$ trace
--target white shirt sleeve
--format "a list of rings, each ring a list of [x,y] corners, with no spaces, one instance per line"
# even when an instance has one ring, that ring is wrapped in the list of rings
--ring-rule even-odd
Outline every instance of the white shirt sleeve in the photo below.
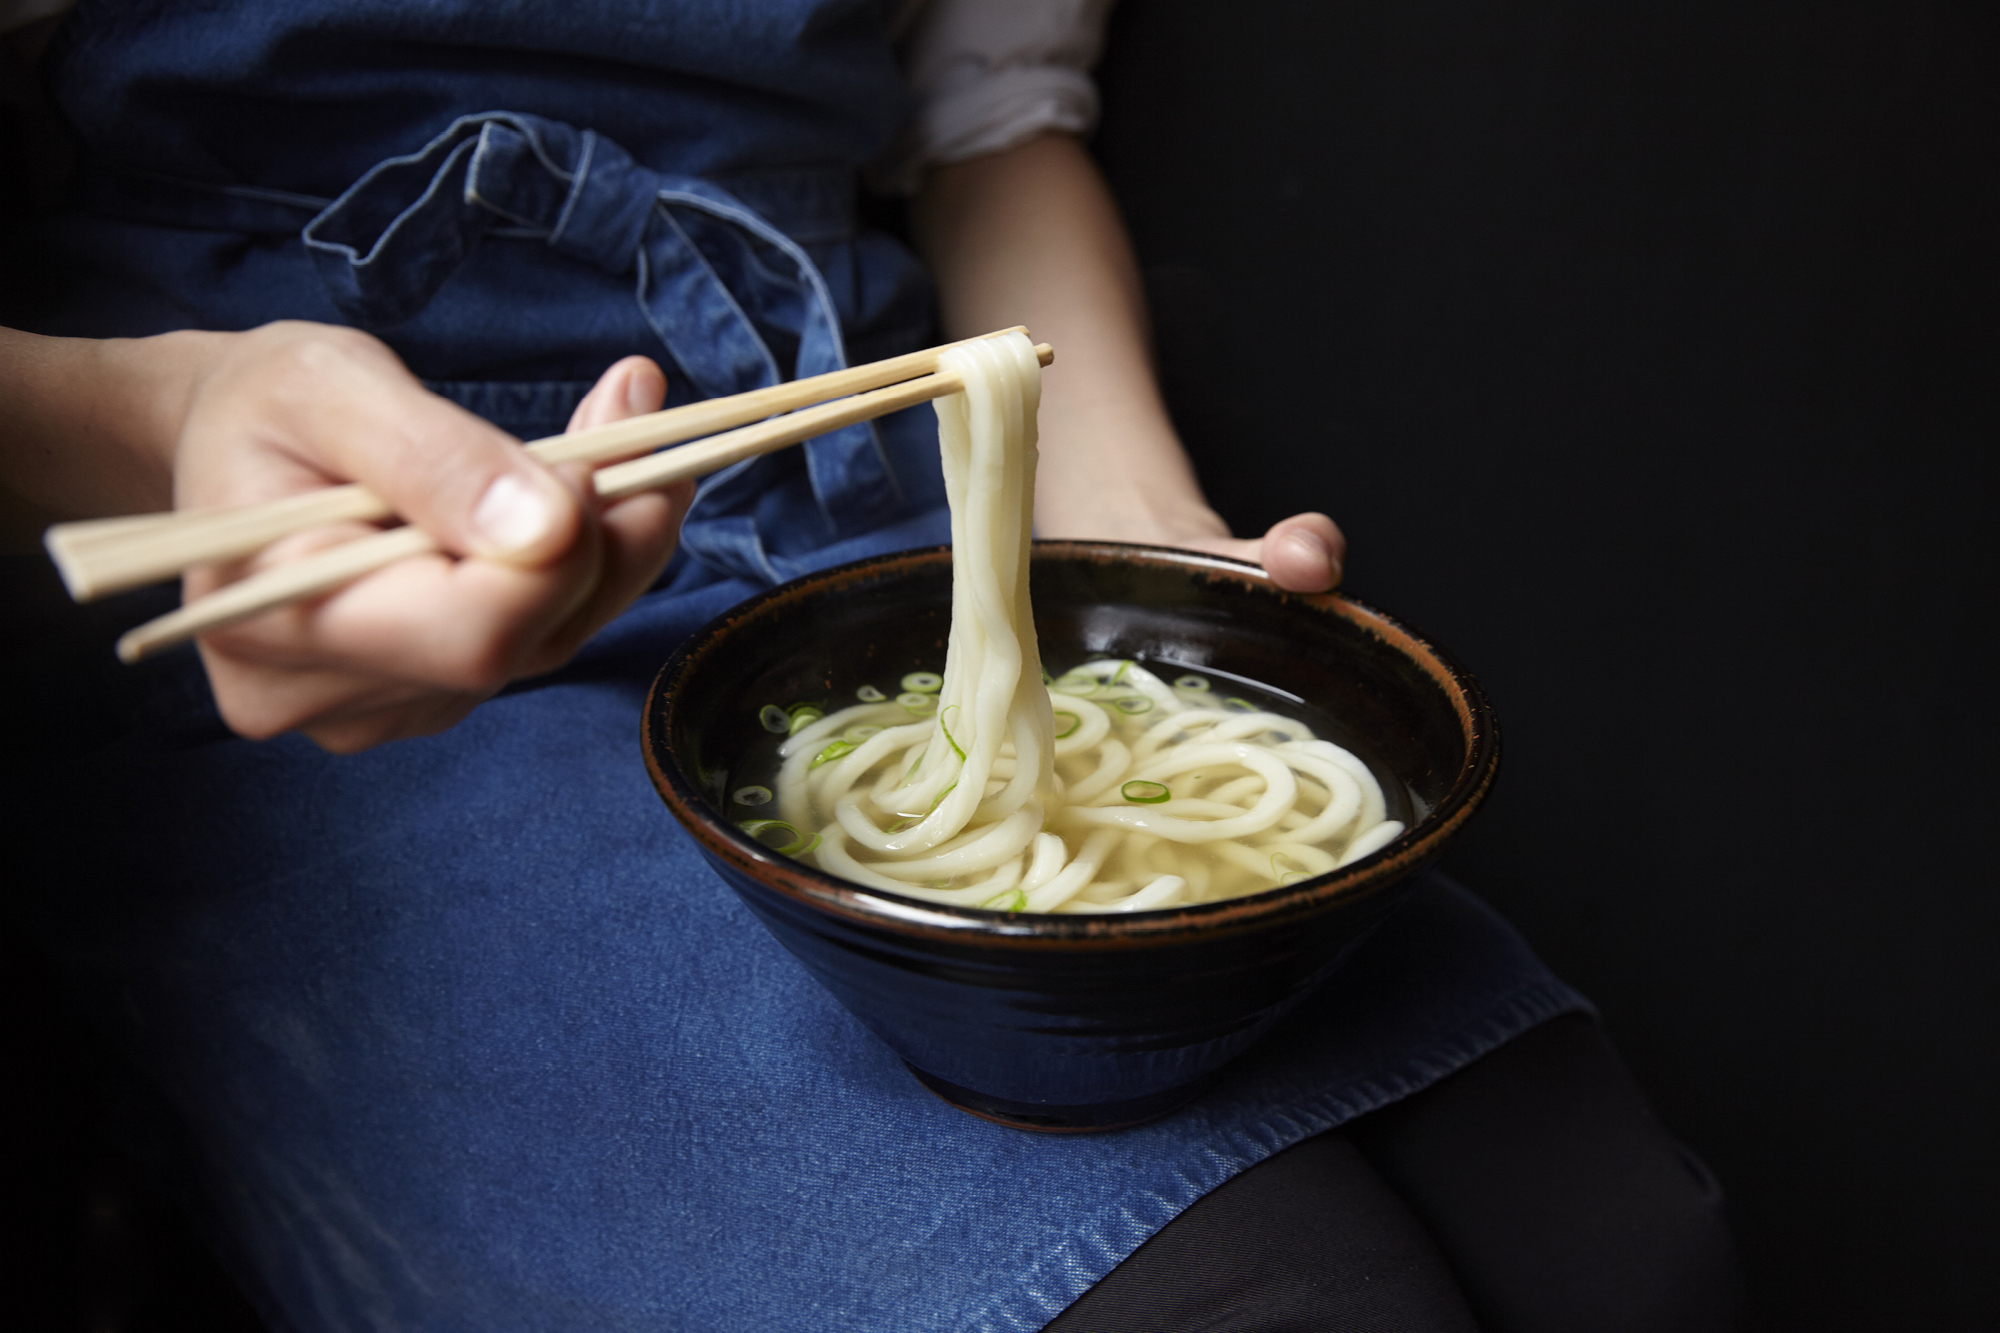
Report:
[[[915,16],[898,47],[915,98],[912,118],[896,145],[871,174],[877,187],[897,192],[913,191],[926,168],[1003,150],[1048,129],[1084,133],[1095,127],[1099,101],[1090,73],[1098,58],[1113,0],[933,0]]]

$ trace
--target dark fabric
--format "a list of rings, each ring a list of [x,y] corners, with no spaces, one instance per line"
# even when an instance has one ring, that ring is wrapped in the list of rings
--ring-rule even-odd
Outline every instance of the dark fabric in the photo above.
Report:
[[[0,920],[0,1064],[7,1076],[8,1133],[0,1141],[0,1239],[7,1277],[0,1299],[0,1328],[48,1333],[261,1333],[265,1326],[209,1252],[178,1201],[107,1132],[122,1084],[117,1054],[70,1003],[59,970],[11,924]]]
[[[1050,1333],[1494,1333],[1715,1333],[1730,1327],[1734,1287],[1731,1248],[1719,1189],[1705,1167],[1658,1123],[1600,1028],[1582,1016],[1563,1016],[1542,1025],[1426,1091],[1270,1158],[1197,1202],[1048,1326]]]
[[[1242,1174],[1196,1203],[1049,1325],[1046,1333],[1309,1333],[1479,1333],[1443,1255],[1428,1232],[1344,1134],[1336,1131],[1308,1140]]]
[[[1557,1018],[1422,1094],[1355,1123],[1347,1133],[1431,1232],[1452,1264],[1486,1333],[1709,1333],[1729,1327],[1733,1293],[1733,1258],[1718,1185],[1699,1160],[1661,1126],[1600,1027],[1582,1018]]]
[[[811,163],[859,165],[886,147],[908,110],[889,37],[887,0],[756,0],[755,4],[638,0],[572,5],[495,4],[490,0],[350,0],[264,4],[251,0],[81,0],[49,52],[61,105],[81,137],[105,158],[163,173],[331,197],[374,164],[434,135],[465,112],[509,107],[593,128],[641,157],[713,179]],[[190,131],[189,126],[228,126],[226,135]]]
[[[43,62],[47,85],[82,155],[75,205],[45,230],[74,267],[72,284],[36,331],[128,337],[185,327],[238,330],[283,317],[354,323],[384,337],[423,379],[470,384],[591,380],[620,355],[662,352],[656,329],[633,299],[636,287],[672,286],[669,273],[638,273],[630,232],[645,183],[620,167],[703,181],[745,203],[804,249],[839,313],[848,357],[856,363],[908,350],[929,316],[930,286],[913,254],[853,226],[854,172],[887,143],[905,114],[906,90],[895,69],[882,0],[761,0],[755,5],[628,3],[560,7],[390,0],[175,3],[170,0],[81,0]],[[600,174],[553,155],[543,165],[580,178],[572,227],[485,226],[438,237],[437,216],[461,211],[491,223],[494,210],[447,189],[408,224],[437,244],[427,276],[451,272],[448,299],[433,304],[380,292],[358,304],[324,283],[299,232],[317,212],[385,163],[417,152],[464,117],[506,112],[588,133],[608,152]],[[782,278],[794,263],[679,210],[680,232],[650,246],[656,268],[665,248],[718,261],[738,295],[767,262]],[[350,205],[337,240],[373,235],[411,204],[385,182]],[[802,321],[765,303],[746,312],[785,364]],[[511,207],[548,173],[489,151],[503,187],[491,202]],[[673,401],[685,400],[708,366],[669,376]],[[680,351],[699,346],[694,319],[674,331]],[[388,263],[397,287],[422,263]]]
[[[1233,1333],[1314,1333],[1415,1333],[1467,1329],[1712,1329],[1726,1326],[1727,1246],[1712,1178],[1658,1129],[1595,1025],[1568,1016],[1546,1023],[1428,1091],[1277,1155],[1205,1196],[1048,1326],[1051,1333]],[[10,935],[0,935],[8,963],[8,1052],[26,1080],[30,1134],[9,1157],[15,1254],[43,1259],[13,1307],[39,1327],[260,1328],[156,1187],[92,1131],[103,1112],[89,1095],[96,1063],[111,1058],[96,1035],[69,1015],[52,968]],[[1632,1297],[1612,1306],[1577,1299],[1615,1289]],[[1498,1225],[1481,1200],[1512,1192]],[[1605,1203],[1626,1218],[1624,1225],[1603,1225]],[[1586,1219],[1580,1243],[1560,1219]],[[1461,1289],[1454,1268],[1478,1283]]]

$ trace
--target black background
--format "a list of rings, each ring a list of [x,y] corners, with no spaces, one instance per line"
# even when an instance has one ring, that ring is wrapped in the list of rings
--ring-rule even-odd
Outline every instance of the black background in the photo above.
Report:
[[[1993,690],[1995,294],[1994,5],[1425,1],[1371,6],[1130,0],[1116,14],[1101,79],[1106,117],[1095,147],[1130,218],[1153,302],[1169,399],[1213,499],[1241,534],[1308,507],[1333,513],[1352,541],[1348,587],[1431,632],[1477,672],[1499,704],[1507,744],[1500,791],[1447,864],[1514,919],[1557,970],[1591,996],[1666,1120],[1714,1165],[1729,1191],[1757,1328],[1830,1330],[2000,1330],[2000,1084],[1996,1072]]]

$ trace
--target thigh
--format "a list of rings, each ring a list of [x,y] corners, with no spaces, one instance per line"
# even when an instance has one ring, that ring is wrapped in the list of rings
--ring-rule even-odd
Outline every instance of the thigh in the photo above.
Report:
[[[1346,1137],[1335,1131],[1305,1141],[1234,1178],[1190,1207],[1046,1327],[1049,1333],[1463,1333],[1478,1333],[1449,1268],[1425,1229]]]
[[[1602,1032],[1585,1017],[1563,1017],[1538,1027],[1419,1094],[1278,1154],[1198,1201],[1049,1325],[1051,1333],[1151,1333],[1166,1329],[1222,1333],[1431,1333],[1476,1328],[1489,1333],[1707,1333],[1728,1328],[1733,1301],[1732,1255],[1719,1190],[1705,1168],[1660,1125]]]
[[[1347,1130],[1354,1144],[1423,1223],[1450,1263],[1485,1333],[1704,1333],[1729,1327],[1733,1302],[1732,1250],[1718,1187],[1703,1165],[1660,1124],[1601,1029],[1584,1017],[1552,1019],[1421,1094],[1359,1120]]]

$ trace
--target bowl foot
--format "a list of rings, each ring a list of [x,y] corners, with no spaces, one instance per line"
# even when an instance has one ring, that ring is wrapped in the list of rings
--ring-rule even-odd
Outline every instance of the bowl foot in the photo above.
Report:
[[[1125,1101],[1076,1105],[1016,1102],[973,1091],[931,1074],[905,1061],[905,1067],[922,1086],[953,1107],[988,1121],[1018,1129],[1046,1133],[1081,1133],[1106,1132],[1133,1127],[1165,1116],[1205,1092],[1217,1079],[1219,1071],[1164,1091]]]

